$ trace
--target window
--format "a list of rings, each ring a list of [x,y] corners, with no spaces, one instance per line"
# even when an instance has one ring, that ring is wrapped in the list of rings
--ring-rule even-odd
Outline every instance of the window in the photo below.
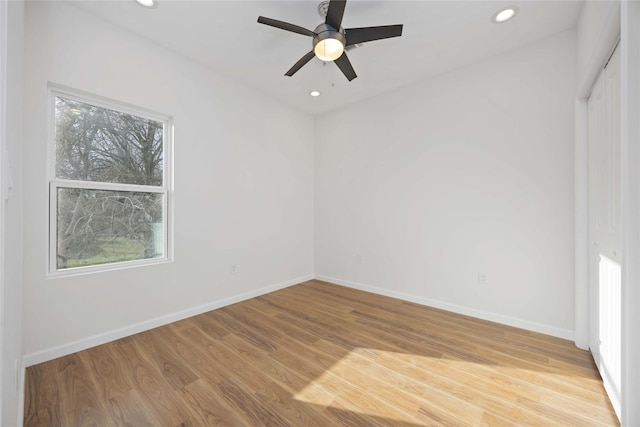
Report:
[[[137,108],[65,90],[51,89],[53,155],[50,176],[50,273],[80,272],[118,268],[125,265],[139,265],[169,260],[169,202],[170,164],[169,160],[171,128],[169,118]]]

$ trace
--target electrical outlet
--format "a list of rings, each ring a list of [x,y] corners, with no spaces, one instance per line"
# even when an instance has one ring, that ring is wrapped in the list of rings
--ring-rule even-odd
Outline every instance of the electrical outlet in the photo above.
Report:
[[[236,264],[231,264],[230,267],[230,274],[235,275],[239,274],[238,273],[238,265]]]
[[[487,279],[486,274],[482,272],[478,272],[478,284],[482,286],[486,286],[487,284]]]

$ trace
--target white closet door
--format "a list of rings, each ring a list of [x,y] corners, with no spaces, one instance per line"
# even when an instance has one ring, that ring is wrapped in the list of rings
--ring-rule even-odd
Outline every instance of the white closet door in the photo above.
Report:
[[[620,229],[621,217],[621,183],[620,60],[617,48],[608,63],[597,79],[588,102],[589,138],[589,230],[591,243],[590,264],[590,280],[591,320],[590,347],[616,413],[620,416],[621,364],[621,237]]]

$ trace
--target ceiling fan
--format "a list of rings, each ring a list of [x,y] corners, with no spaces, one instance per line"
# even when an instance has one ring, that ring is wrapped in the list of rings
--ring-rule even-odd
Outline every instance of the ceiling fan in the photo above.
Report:
[[[315,56],[324,61],[334,61],[338,67],[350,82],[357,76],[346,54],[345,49],[360,43],[401,36],[403,25],[393,25],[343,29],[341,25],[346,4],[346,0],[331,0],[322,2],[318,8],[321,13],[326,10],[325,22],[319,25],[312,31],[300,26],[277,20],[260,16],[256,22],[311,37],[313,49],[305,55],[284,74],[291,77]]]

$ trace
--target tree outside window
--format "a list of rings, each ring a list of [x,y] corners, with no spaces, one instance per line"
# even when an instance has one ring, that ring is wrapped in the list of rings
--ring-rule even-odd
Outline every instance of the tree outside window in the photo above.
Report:
[[[169,121],[127,108],[122,108],[99,101],[95,102],[70,94],[53,91],[55,119],[55,177],[51,182],[51,240],[51,268],[53,272],[82,267],[167,258],[167,171],[165,167],[165,157]]]

